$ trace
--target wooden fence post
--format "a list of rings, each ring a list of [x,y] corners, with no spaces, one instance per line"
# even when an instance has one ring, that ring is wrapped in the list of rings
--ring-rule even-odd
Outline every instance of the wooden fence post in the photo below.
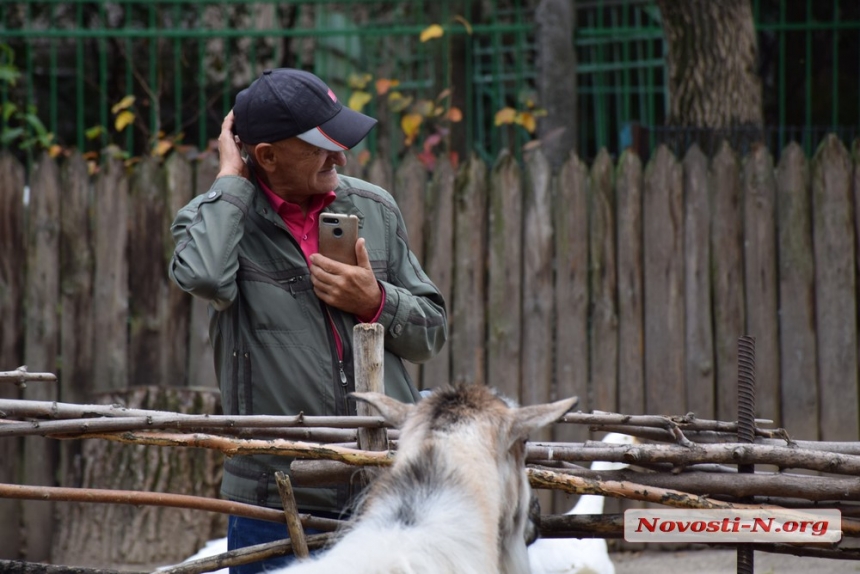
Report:
[[[508,396],[519,397],[520,393],[522,313],[521,309],[522,265],[522,213],[523,209],[521,171],[516,159],[507,150],[498,156],[490,176],[490,192],[488,200],[488,256],[489,264],[487,286],[487,383]]]
[[[589,232],[589,245],[590,325],[591,340],[589,346],[590,388],[593,399],[592,408],[616,413],[618,406],[618,347],[617,280],[615,203],[612,160],[604,147],[595,160],[590,173]]]
[[[25,181],[24,167],[15,157],[4,151],[0,151],[0,245],[19,247],[0,249],[0,359],[8,364],[0,365],[0,370],[10,370],[22,365],[24,361],[23,350],[23,300],[27,251],[27,244],[24,239],[24,207],[22,199]],[[0,559],[18,559],[22,540],[20,525],[21,501],[0,498],[0,516],[5,517],[0,522],[0,540],[5,541],[0,546]],[[0,466],[0,483],[14,483],[20,475],[20,441],[14,438],[0,439],[0,460],[4,461]],[[20,398],[21,392],[17,384],[0,384],[0,398]]]
[[[708,188],[708,161],[698,144],[694,143],[687,152],[683,161],[684,200],[684,243],[685,331],[686,360],[685,375],[687,386],[687,410],[694,412],[699,418],[713,418],[715,414],[714,381],[715,375],[711,283],[711,221]]]
[[[456,174],[448,157],[440,157],[434,172],[426,210],[428,234],[425,252],[424,270],[443,296],[450,314],[451,309],[453,286],[454,197],[455,178]],[[421,387],[426,389],[449,384],[451,377],[450,366],[452,345],[448,342],[438,354],[422,365]]]
[[[644,289],[642,271],[642,202],[643,180],[642,165],[639,157],[633,150],[626,150],[618,161],[616,180],[617,263],[618,323],[618,390],[617,407],[619,412],[634,414],[645,414],[644,379],[644,358],[642,352],[645,346],[644,337]]]
[[[857,342],[855,233],[851,192],[852,166],[847,150],[834,134],[826,136],[812,162],[813,226],[816,286],[816,322],[818,341],[818,359],[821,435],[821,440],[858,440]]]
[[[684,330],[683,211],[682,170],[676,159],[665,145],[661,145],[646,168],[643,206],[643,271],[645,283],[645,360],[646,408],[648,413],[663,414],[685,412],[686,406]]]
[[[791,143],[782,153],[777,169],[777,188],[778,268],[780,308],[779,315],[781,410],[781,426],[790,429],[793,438],[815,440],[819,439],[819,409],[817,359],[817,343],[815,327],[815,265],[812,246],[810,181],[808,162],[801,147],[796,143]]]
[[[713,296],[715,345],[716,392],[716,415],[722,420],[733,420],[737,412],[736,378],[737,374],[737,337],[744,332],[745,326],[743,281],[743,263],[739,168],[737,158],[725,141],[712,161],[709,180],[711,202],[711,250],[712,254],[711,281]]]
[[[756,417],[780,421],[779,380],[779,333],[776,234],[775,185],[773,159],[765,146],[756,146],[746,159],[743,170],[743,193],[744,243],[746,325],[745,334],[755,338],[756,377]]]
[[[27,296],[25,340],[25,362],[31,371],[56,372],[59,353],[59,317],[60,287],[59,264],[60,212],[61,198],[58,165],[44,152],[31,178],[31,188],[26,287]],[[27,559],[34,561],[50,561],[54,529],[53,502],[23,502],[23,524],[26,532],[38,532],[39,536],[27,536]],[[40,437],[24,437],[24,472],[22,478],[26,484],[54,486],[58,449],[58,445],[53,441],[47,441]],[[54,401],[59,399],[57,383],[30,383],[22,394],[26,400]]]
[[[356,392],[369,392],[384,393],[384,327],[378,323],[359,323],[353,329],[354,342],[355,384]],[[388,445],[386,428],[359,428],[358,433],[358,444],[361,449],[378,451],[387,450]],[[377,416],[378,412],[368,404],[361,401],[356,401],[357,416]]]
[[[486,261],[485,246],[486,196],[486,164],[476,156],[472,156],[460,172],[456,182],[454,220],[454,258],[453,281],[455,295],[450,312],[451,377],[454,383],[485,384],[485,271]]]

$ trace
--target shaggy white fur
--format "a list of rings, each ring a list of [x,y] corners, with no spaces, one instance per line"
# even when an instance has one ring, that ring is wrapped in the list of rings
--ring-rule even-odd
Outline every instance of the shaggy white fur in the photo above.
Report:
[[[531,491],[525,471],[525,440],[529,433],[557,420],[574,405],[575,398],[544,405],[514,408],[484,386],[473,386],[437,390],[416,405],[405,405],[382,395],[371,393],[356,394],[356,398],[372,404],[386,420],[401,428],[398,450],[392,468],[375,481],[355,523],[336,545],[321,555],[280,570],[277,574],[314,574],[347,572],[354,574],[526,574],[530,570],[525,542]]]

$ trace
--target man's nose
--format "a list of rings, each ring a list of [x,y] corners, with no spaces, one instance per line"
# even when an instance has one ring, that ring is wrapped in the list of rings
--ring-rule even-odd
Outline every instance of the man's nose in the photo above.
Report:
[[[340,151],[334,152],[334,151],[329,153],[330,161],[336,165],[342,166],[346,165],[347,161],[346,156],[344,152]]]

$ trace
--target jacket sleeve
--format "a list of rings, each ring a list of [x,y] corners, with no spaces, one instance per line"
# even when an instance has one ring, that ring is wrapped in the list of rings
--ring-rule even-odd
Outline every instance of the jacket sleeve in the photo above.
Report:
[[[397,222],[389,227],[389,243],[392,247],[389,253],[389,282],[380,282],[385,290],[385,302],[378,320],[385,328],[385,347],[402,358],[417,363],[427,361],[439,352],[445,344],[448,334],[445,302],[440,292],[427,276],[409,248],[402,215],[395,205],[392,218]]]
[[[238,245],[243,235],[245,217],[254,193],[254,186],[246,179],[236,176],[224,176],[215,181],[209,191],[197,197],[179,211],[171,227],[171,231],[176,245],[169,267],[169,276],[181,289],[211,302],[215,309],[222,310],[230,306],[237,296]]]

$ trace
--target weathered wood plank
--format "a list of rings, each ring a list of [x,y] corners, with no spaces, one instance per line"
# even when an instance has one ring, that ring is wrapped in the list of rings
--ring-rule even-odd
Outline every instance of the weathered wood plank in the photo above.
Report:
[[[714,333],[716,384],[716,415],[721,420],[737,420],[737,341],[744,333],[745,326],[743,276],[742,220],[740,209],[740,180],[738,160],[729,146],[725,142],[712,161],[709,177],[711,201],[711,242],[712,264],[711,274],[714,314]]]
[[[161,338],[165,377],[162,384],[176,386],[186,386],[189,381],[189,330],[191,310],[191,297],[170,280],[165,271],[162,271],[167,289],[165,307],[166,319],[163,323],[163,332]],[[170,225],[176,213],[193,198],[193,186],[194,170],[188,158],[183,153],[173,153],[165,163],[166,185],[163,192],[165,197],[165,208],[162,221],[162,232],[161,269],[166,270],[173,252],[173,240],[169,230]]]
[[[714,353],[710,266],[711,253],[710,236],[710,209],[708,191],[708,173],[707,158],[695,142],[686,154],[683,162],[685,199],[684,203],[685,305],[685,316],[687,408],[701,418],[713,418],[715,413],[714,372]]]
[[[551,400],[554,304],[552,260],[553,238],[550,189],[551,173],[549,163],[539,149],[528,154],[526,158],[526,175],[523,239],[523,285],[522,374],[520,394],[522,404],[529,405],[545,403]],[[535,440],[550,440],[551,429],[544,429]]]
[[[642,271],[642,207],[643,175],[641,161],[634,151],[628,150],[621,155],[616,172],[618,281],[618,411],[627,414],[645,414],[644,335],[644,289]]]
[[[589,346],[590,388],[594,409],[617,412],[618,332],[618,320],[616,304],[617,286],[615,232],[616,234],[612,160],[604,147],[598,154],[592,166],[590,178],[589,233],[589,247],[590,259],[589,272],[591,323],[591,337]]]
[[[90,216],[91,194],[91,183],[86,162],[79,153],[75,153],[64,163],[61,174],[63,192],[60,235],[61,327],[62,374],[61,379],[63,400],[70,402],[87,402],[91,383],[93,362],[93,269],[92,228]]]
[[[395,173],[393,188],[389,190],[397,202],[404,219],[409,239],[410,248],[421,263],[424,259],[424,210],[427,181],[427,170],[414,153],[410,152],[405,157]]]
[[[64,162],[61,171],[61,178],[63,193],[60,226],[60,270],[61,300],[60,337],[61,365],[59,381],[61,385],[60,396],[64,402],[85,403],[90,402],[94,350],[93,331],[93,265],[92,230],[90,212],[92,189],[87,164],[80,153],[76,152]],[[82,479],[79,465],[81,450],[80,441],[64,441],[59,444],[60,458],[59,483],[64,486],[77,486]],[[61,504],[56,506],[57,522],[68,520],[66,505]]]
[[[27,243],[24,238],[25,220],[23,201],[25,178],[24,168],[15,157],[4,151],[0,151],[0,245],[19,247],[0,249],[0,366],[15,368],[24,364],[23,338],[24,287],[27,253]],[[8,542],[0,545],[0,559],[17,559],[22,545],[22,534],[20,529],[21,511],[21,500],[0,499],[0,514],[5,520],[0,520],[0,540]],[[0,460],[4,461],[0,466],[0,482],[15,483],[20,475],[20,455],[19,440],[12,438],[0,439]],[[20,399],[22,393],[17,385],[0,384],[0,398]]]
[[[410,248],[420,263],[424,261],[424,251],[425,231],[424,227],[427,180],[427,170],[413,152],[408,152],[395,173],[393,188],[389,190],[397,202],[404,219],[408,236]],[[420,381],[420,366],[410,362],[404,362],[408,374],[415,381]]]
[[[825,137],[812,162],[813,224],[813,241],[815,260],[816,292],[816,321],[818,341],[818,362],[820,405],[821,440],[858,440],[858,426],[856,278],[855,235],[851,187],[852,181],[852,167],[849,154],[837,137],[831,134]]]
[[[559,172],[553,211],[554,235],[553,239],[556,252],[556,272],[554,285],[556,322],[554,327],[555,343],[555,393],[558,398],[575,396],[579,398],[578,409],[587,412],[593,409],[588,391],[589,358],[588,341],[588,167],[576,154],[572,154]],[[553,440],[574,442],[586,440],[589,434],[587,428],[581,425],[555,425]]]
[[[488,240],[489,257],[487,310],[487,383],[509,396],[517,398],[520,394],[522,307],[521,309],[523,213],[522,174],[516,159],[507,150],[499,155],[491,172],[490,181]]]
[[[128,346],[127,339],[128,303],[128,261],[126,252],[128,221],[128,182],[125,176],[123,163],[119,159],[109,158],[96,179],[94,194],[94,245],[95,257],[94,278],[95,294],[94,345],[98,350],[94,359],[92,392],[126,389],[128,377]]]
[[[392,189],[393,177],[392,168],[390,163],[379,158],[375,158],[370,164],[368,168],[368,174],[367,181],[390,191]]]
[[[209,337],[209,305],[206,301],[199,298],[187,295],[190,301],[190,307],[188,361],[188,386],[207,387],[217,387],[218,383],[214,365],[214,353]],[[218,158],[213,153],[202,156],[195,164],[194,181],[194,196],[205,193],[211,186],[215,179],[219,170]],[[175,219],[176,210],[169,215]],[[174,246],[171,241],[170,246],[170,254]]]
[[[166,384],[164,348],[165,327],[167,318],[167,290],[166,267],[163,256],[167,249],[163,233],[153,233],[152,229],[161,231],[167,218],[164,194],[165,184],[165,173],[153,158],[144,158],[135,168],[130,181],[128,239],[128,258],[134,264],[129,266],[129,386]]]
[[[746,334],[755,337],[756,367],[756,416],[780,421],[780,383],[778,327],[779,323],[775,207],[775,192],[774,169],[772,156],[764,146],[754,146],[743,167],[744,259]]]
[[[25,362],[30,370],[56,373],[58,369],[60,324],[58,312],[60,300],[59,268],[60,208],[61,201],[59,171],[56,162],[45,153],[40,158],[31,176],[31,197],[29,209],[26,291]],[[22,522],[25,532],[39,533],[39,536],[27,535],[27,558],[36,561],[50,561],[54,524],[54,503],[38,501],[24,501],[22,505],[23,518]],[[57,443],[38,437],[24,437],[24,465],[21,480],[28,485],[54,485],[58,453]],[[29,383],[22,395],[25,400],[52,401],[60,399],[56,383]]]
[[[651,414],[677,414],[686,412],[685,361],[684,337],[685,321],[684,294],[684,256],[683,187],[681,166],[666,146],[661,145],[646,167],[643,206],[643,224],[645,299],[645,357],[646,411]]]
[[[788,430],[795,439],[819,440],[819,412],[816,329],[815,324],[815,274],[812,242],[810,182],[809,166],[803,151],[797,143],[793,143],[783,150],[776,173],[777,185],[779,288],[779,319],[781,390],[781,418],[779,424]]]
[[[454,250],[453,299],[450,318],[451,372],[452,380],[457,383],[482,384],[486,383],[486,366],[485,316],[486,230],[487,167],[478,157],[472,156],[459,173],[455,184],[454,201]]]
[[[448,158],[440,158],[433,175],[428,200],[427,214],[428,218],[428,234],[423,268],[443,296],[449,312],[451,311],[453,284],[454,201],[455,171]],[[450,383],[451,374],[450,370],[452,345],[448,342],[436,356],[422,366],[421,379],[420,383],[423,388],[433,388]]]

